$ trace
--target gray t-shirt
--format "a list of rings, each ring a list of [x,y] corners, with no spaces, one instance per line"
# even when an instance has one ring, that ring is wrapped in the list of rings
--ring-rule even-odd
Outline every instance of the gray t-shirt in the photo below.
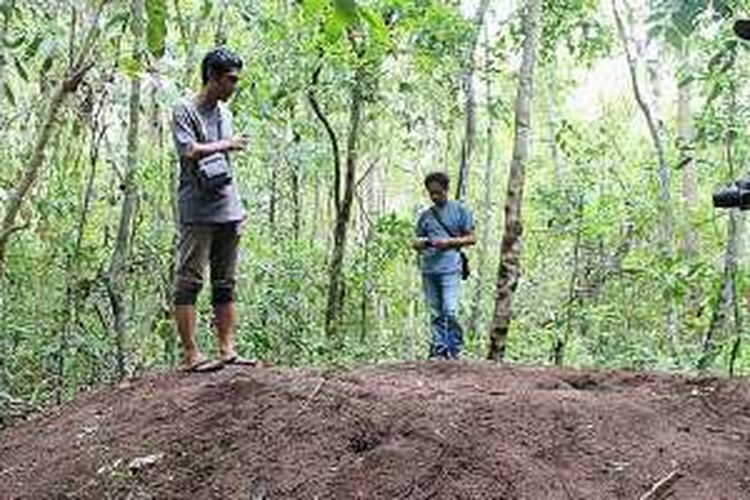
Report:
[[[459,202],[449,199],[442,207],[433,206],[420,214],[416,224],[416,236],[430,240],[443,239],[451,237],[434,216],[432,209],[436,209],[442,221],[450,230],[454,237],[465,235],[470,232],[474,231],[474,222],[471,210]],[[427,274],[447,274],[461,271],[461,263],[459,254],[457,249],[449,249],[441,250],[428,246],[422,253],[422,273]]]
[[[180,224],[201,223],[224,223],[241,221],[246,216],[238,194],[235,180],[224,186],[219,193],[206,193],[198,187],[195,176],[196,162],[185,159],[185,155],[193,143],[199,142],[199,133],[196,129],[196,121],[190,117],[191,110],[200,116],[207,142],[212,142],[233,136],[232,116],[230,111],[221,103],[207,110],[197,108],[191,99],[183,99],[173,108],[172,123],[172,133],[179,159],[180,167],[178,193],[179,219]],[[231,161],[228,160],[231,172]]]

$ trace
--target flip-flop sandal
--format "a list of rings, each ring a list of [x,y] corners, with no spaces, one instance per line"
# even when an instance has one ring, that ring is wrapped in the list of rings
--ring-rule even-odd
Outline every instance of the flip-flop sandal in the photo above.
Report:
[[[238,356],[234,356],[229,358],[222,361],[224,365],[244,366],[251,367],[258,366],[259,362],[256,360],[245,358]]]
[[[220,361],[216,361],[209,359],[203,359],[183,368],[183,371],[190,373],[203,373],[212,372],[220,370],[224,367],[224,363]]]

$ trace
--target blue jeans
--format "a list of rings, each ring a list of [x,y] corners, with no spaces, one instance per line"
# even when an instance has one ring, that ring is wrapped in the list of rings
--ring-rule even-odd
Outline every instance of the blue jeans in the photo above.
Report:
[[[423,285],[426,300],[431,312],[432,338],[430,350],[430,357],[445,358],[458,358],[463,344],[463,334],[462,329],[457,320],[461,279],[460,272],[443,274],[423,274]]]

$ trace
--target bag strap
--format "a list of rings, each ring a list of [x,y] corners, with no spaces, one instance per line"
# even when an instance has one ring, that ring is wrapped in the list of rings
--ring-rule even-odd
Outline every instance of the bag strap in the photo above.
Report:
[[[455,235],[447,226],[442,219],[437,211],[434,206],[430,208],[430,212],[431,212],[434,218],[440,225],[448,234],[451,237],[455,237]]]

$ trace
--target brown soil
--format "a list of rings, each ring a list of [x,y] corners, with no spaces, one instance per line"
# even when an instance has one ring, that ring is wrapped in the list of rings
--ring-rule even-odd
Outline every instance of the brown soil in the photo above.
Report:
[[[229,368],[211,375],[153,374],[112,389],[91,393],[51,413],[16,425],[0,433],[0,498],[47,498],[348,499],[638,499],[674,471],[672,486],[653,498],[694,499],[750,499],[750,381],[743,379],[696,378],[624,372],[591,372],[507,366],[467,361],[459,362],[410,362],[338,371]],[[131,468],[132,460],[150,456],[154,463]]]

